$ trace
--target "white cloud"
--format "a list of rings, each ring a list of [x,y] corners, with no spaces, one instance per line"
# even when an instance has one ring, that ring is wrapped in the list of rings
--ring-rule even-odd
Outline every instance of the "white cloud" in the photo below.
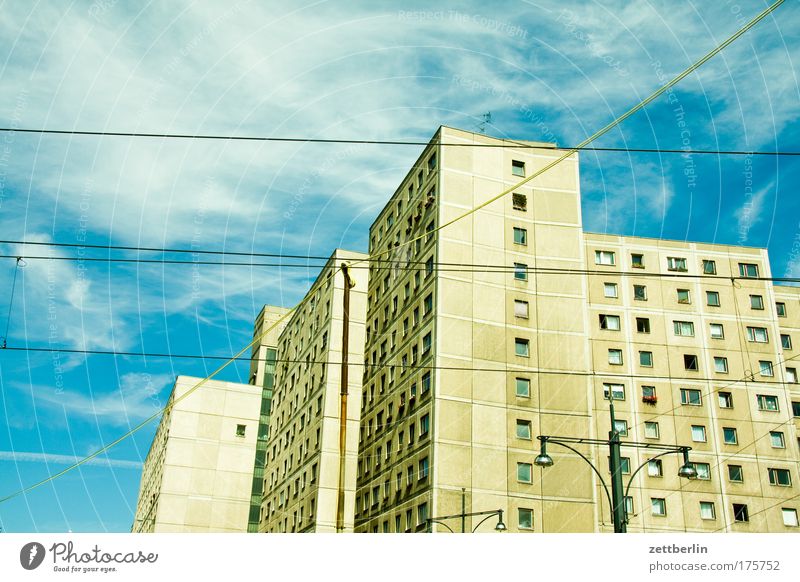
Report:
[[[30,462],[37,463],[71,465],[81,460],[78,456],[49,453],[40,453],[13,451],[0,451],[0,461],[7,461],[16,463],[25,462]],[[96,457],[84,463],[90,465],[124,469],[140,470],[142,466],[141,462],[108,458],[104,457]]]

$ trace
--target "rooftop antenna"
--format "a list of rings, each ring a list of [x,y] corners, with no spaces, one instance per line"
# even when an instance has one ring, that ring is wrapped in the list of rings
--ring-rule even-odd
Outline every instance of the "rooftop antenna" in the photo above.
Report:
[[[491,112],[487,112],[482,115],[482,121],[478,124],[477,128],[479,133],[485,133],[486,125],[491,124],[492,120],[492,116]]]

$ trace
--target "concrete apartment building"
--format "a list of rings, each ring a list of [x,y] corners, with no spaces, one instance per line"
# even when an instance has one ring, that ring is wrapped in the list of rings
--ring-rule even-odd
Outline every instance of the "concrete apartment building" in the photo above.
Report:
[[[431,231],[510,187],[562,154],[550,144],[516,142],[528,147],[441,147],[439,143],[497,146],[504,141],[442,126],[370,228],[370,256],[385,252],[393,268],[371,268],[355,516],[355,532],[424,531],[428,518],[461,513],[463,488],[467,513],[503,509],[510,532],[611,531],[608,502],[596,476],[578,455],[552,445],[548,451],[556,462],[546,470],[533,465],[541,435],[605,439],[609,430],[607,390],[613,394],[623,440],[690,446],[700,478],[691,482],[677,478],[679,457],[668,455],[648,464],[631,482],[628,531],[797,531],[798,432],[796,414],[800,414],[796,368],[789,362],[800,324],[800,297],[797,288],[772,285],[767,252],[760,249],[584,233],[581,219],[578,158],[575,154],[533,181],[437,233]],[[609,480],[607,448],[576,445]],[[655,454],[623,447],[623,468],[629,474]],[[494,522],[488,520],[479,531],[491,531]],[[479,524],[467,518],[467,532]],[[432,531],[448,531],[435,522]],[[470,265],[500,265],[487,269]]]
[[[163,415],[143,467],[139,496],[131,532],[247,532],[250,495],[262,390],[260,386],[212,380],[206,380],[202,386],[175,405]],[[201,378],[178,376],[168,402],[173,403],[200,382]]]
[[[362,377],[360,364],[363,360],[368,272],[365,254],[336,249],[304,299],[292,314],[277,341],[276,366],[267,441],[262,503],[258,530],[262,532],[353,532],[353,523]],[[342,362],[346,352],[348,363],[346,414],[344,427],[340,424],[343,385]],[[351,284],[346,290],[345,270]],[[344,428],[344,442],[339,441]],[[345,301],[349,304],[345,316]]]

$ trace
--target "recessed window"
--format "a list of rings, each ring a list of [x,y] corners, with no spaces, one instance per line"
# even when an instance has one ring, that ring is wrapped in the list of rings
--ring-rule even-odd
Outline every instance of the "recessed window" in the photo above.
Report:
[[[640,351],[639,353],[640,361],[640,365],[643,367],[653,367],[653,353],[650,351]]]
[[[768,468],[769,481],[771,485],[784,486],[791,486],[791,477],[789,469],[772,468]]]
[[[685,369],[688,371],[699,371],[698,359],[696,355],[690,354],[684,354],[683,356]]]
[[[627,457],[620,457],[620,463],[619,465],[621,474],[630,474],[631,470],[630,469],[630,459]],[[609,469],[608,467],[609,472],[613,472],[611,462],[611,457],[608,457],[608,463]]]
[[[528,530],[533,529],[533,510],[525,508],[518,508],[518,528]]]
[[[716,520],[715,507],[713,502],[704,501],[700,501],[700,513],[701,519],[706,520]]]
[[[430,390],[431,386],[431,373],[428,371],[423,374],[421,380],[421,393],[424,395]],[[414,385],[412,383],[412,390]]]
[[[782,516],[784,525],[790,527],[798,527],[798,517],[797,510],[792,508],[782,508]]]
[[[783,349],[790,350],[792,349],[792,345],[791,336],[787,334],[782,334],[780,335],[781,341],[781,345]]]
[[[526,378],[515,378],[515,384],[516,396],[521,397],[530,397],[530,379]]]
[[[529,357],[529,340],[521,338],[515,338],[515,355],[523,357]]]
[[[734,445],[738,444],[737,428],[731,427],[723,427],[723,440],[725,444],[729,444]]]
[[[525,177],[525,163],[522,161],[512,160],[512,175],[520,177]]]
[[[636,317],[636,321],[637,333],[650,333],[650,322],[649,318]]]
[[[674,334],[677,336],[694,336],[694,326],[693,322],[687,321],[673,321],[674,329]]]
[[[734,503],[733,506],[734,522],[748,522],[749,518],[748,509],[746,504],[740,504]]]
[[[520,245],[527,245],[527,230],[523,228],[513,227],[514,243]]]
[[[703,260],[702,263],[703,274],[712,275],[716,275],[717,273],[715,260]]]
[[[524,194],[514,193],[512,195],[512,206],[514,210],[527,211],[527,198]]]
[[[699,463],[690,463],[694,468],[696,472],[696,478],[700,480],[710,480],[710,463],[697,462]]]
[[[643,254],[631,254],[631,266],[634,268],[644,268],[644,259]]]
[[[666,516],[666,502],[664,498],[651,498],[651,512],[653,516]]]
[[[420,437],[425,436],[429,433],[430,417],[428,413],[427,413],[420,417]],[[389,450],[388,445],[387,444],[387,455]]]
[[[436,153],[432,154],[428,160],[428,171],[430,172],[435,170],[436,166]]]
[[[700,406],[702,402],[701,397],[701,391],[697,389],[682,388],[680,389],[681,401],[682,405],[693,405]]]
[[[766,328],[760,327],[747,326],[746,328],[748,341],[752,342],[763,343],[768,343],[768,333]]]
[[[246,425],[242,424],[237,424],[236,427],[236,436],[239,437],[245,437],[246,429]]]
[[[686,263],[686,259],[677,257],[667,257],[667,266],[668,270],[673,271],[687,271]]]
[[[527,275],[528,265],[526,264],[518,263],[514,262],[514,280],[527,281]]]
[[[643,301],[647,301],[647,293],[645,285],[633,285],[634,300]]]
[[[786,367],[786,382],[795,384],[798,383],[798,376],[796,368],[790,367]]]
[[[620,330],[620,316],[601,314],[600,313],[599,318],[600,327],[601,329],[617,331]]]
[[[663,477],[663,467],[661,459],[653,459],[648,461],[647,469],[649,477]]]
[[[710,337],[713,339],[724,339],[724,329],[723,324],[710,323]]]
[[[740,277],[751,278],[758,278],[759,275],[758,264],[740,263],[739,264]]]
[[[691,429],[692,439],[695,442],[706,442],[706,430],[705,426],[701,425],[692,425]]]
[[[779,411],[778,400],[777,396],[773,395],[768,395],[758,394],[757,397],[757,401],[758,409],[764,411]]]
[[[772,431],[768,434],[770,434],[770,443],[773,448],[785,448],[784,433],[779,431]]]
[[[677,289],[677,299],[678,303],[683,304],[691,304],[690,297],[690,290],[686,289]]]
[[[433,301],[432,294],[428,294],[424,299],[423,304],[423,315],[428,315],[433,309]]]
[[[720,297],[719,292],[715,291],[706,291],[707,301],[707,306],[711,306],[720,307]]]
[[[609,364],[616,365],[623,365],[623,359],[622,350],[618,349],[608,349],[608,360]]]
[[[644,424],[644,433],[646,438],[658,439],[660,436],[659,426],[658,422],[652,421],[646,421]]]
[[[759,361],[760,374],[763,376],[770,377],[774,376],[774,374],[772,362],[768,361]]]
[[[531,440],[531,422],[526,420],[521,420],[517,419],[516,422],[516,436],[520,439]]]
[[[776,302],[776,312],[778,317],[786,317],[786,306],[784,302]]]
[[[728,477],[731,482],[743,482],[743,471],[742,466],[738,465],[728,465]]]
[[[642,398],[643,402],[651,404],[655,404],[657,401],[656,390],[655,386],[644,385],[641,387],[642,391]]]
[[[622,436],[627,436],[628,432],[628,425],[627,420],[617,419],[614,423],[614,429]]]
[[[635,513],[634,510],[633,497],[631,496],[625,496],[624,500],[625,510],[626,515],[632,515]]]
[[[515,317],[519,318],[523,318],[527,319],[529,316],[529,303],[526,301],[518,300],[514,300],[514,313]]]
[[[611,266],[615,265],[615,254],[613,251],[609,251],[595,250],[595,261],[597,265],[602,265]]]
[[[733,408],[733,400],[731,392],[718,392],[718,402],[720,408]]]
[[[750,295],[751,309],[756,310],[763,310],[764,308],[763,297],[760,295]]]
[[[792,401],[792,412],[794,417],[800,417],[800,402],[798,401]]]
[[[604,285],[604,296],[607,298],[617,298],[618,296],[617,283],[610,283],[606,282]]]
[[[719,373],[728,373],[728,361],[726,357],[714,356],[714,363],[715,371]]]
[[[517,481],[524,483],[531,483],[532,477],[532,465],[529,463],[525,463],[517,462]]]
[[[613,396],[613,400],[620,401],[625,399],[625,392],[624,385],[620,384],[604,383],[603,386],[603,395],[604,399],[609,400],[609,392]]]
[[[422,343],[422,350],[423,356],[430,352],[432,344],[432,338],[431,333],[427,333],[423,338]]]

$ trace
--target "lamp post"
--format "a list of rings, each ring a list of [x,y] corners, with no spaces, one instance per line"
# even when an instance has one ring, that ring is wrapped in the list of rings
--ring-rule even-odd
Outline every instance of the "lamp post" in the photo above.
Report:
[[[426,532],[432,533],[432,524],[437,523],[447,528],[451,533],[455,533],[453,529],[444,522],[451,519],[461,519],[461,533],[466,533],[466,517],[481,516],[485,516],[470,532],[475,533],[480,526],[486,521],[493,516],[498,516],[498,522],[493,530],[500,532],[506,531],[507,528],[503,521],[503,515],[504,511],[501,509],[467,513],[465,510],[466,506],[466,498],[465,489],[462,487],[462,509],[461,513],[452,515],[432,517],[426,519]]]
[[[677,473],[681,478],[693,479],[698,474],[689,460],[688,452],[692,447],[675,445],[667,445],[629,441],[621,442],[619,431],[616,428],[613,403],[613,396],[609,389],[611,427],[608,440],[543,435],[538,437],[541,442],[540,454],[534,459],[534,464],[543,468],[552,466],[554,462],[547,452],[547,444],[552,443],[568,449],[575,453],[588,463],[598,477],[606,493],[611,509],[611,515],[615,533],[625,533],[627,529],[627,519],[625,501],[633,479],[640,470],[652,460],[670,454],[680,453],[683,457],[683,464]],[[622,446],[663,451],[641,464],[632,474],[627,485],[623,490],[621,458],[620,452]],[[600,472],[588,458],[569,444],[605,445],[609,447],[609,453],[611,477],[611,487],[610,491]]]

